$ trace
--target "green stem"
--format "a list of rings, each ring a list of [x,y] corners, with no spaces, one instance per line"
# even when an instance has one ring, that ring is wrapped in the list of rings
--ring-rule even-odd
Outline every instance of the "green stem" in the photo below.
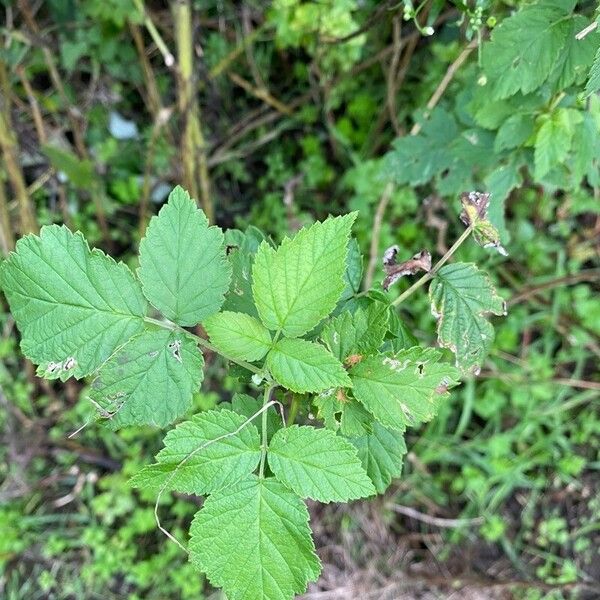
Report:
[[[172,331],[180,331],[194,338],[197,343],[204,348],[222,356],[228,360],[256,374],[262,375],[264,374],[262,370],[254,365],[245,361],[236,359],[226,355],[207,340],[190,332],[187,330],[172,322],[167,320],[160,320],[145,316],[144,321]]]
[[[290,409],[286,423],[286,427],[293,425],[297,416],[299,408],[299,395],[293,392],[292,399]]]
[[[265,388],[263,399],[263,411],[261,417],[262,433],[261,454],[259,470],[259,477],[264,479],[264,471],[267,452],[268,443],[267,420],[267,409],[265,408],[270,399],[271,393],[276,386],[277,385],[271,384]]]
[[[413,294],[417,290],[433,278],[440,269],[452,256],[465,240],[469,237],[473,230],[473,226],[471,224],[461,235],[447,252],[442,257],[440,260],[430,271],[426,273],[410,287],[391,303],[394,307],[398,305]]]

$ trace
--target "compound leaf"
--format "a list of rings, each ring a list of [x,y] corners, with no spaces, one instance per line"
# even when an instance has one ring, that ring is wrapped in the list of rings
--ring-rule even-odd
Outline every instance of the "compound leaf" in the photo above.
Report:
[[[333,501],[341,502],[373,495],[375,490],[357,455],[356,450],[349,441],[337,435],[329,429],[317,429],[312,426],[293,426],[279,429],[275,434],[269,446],[268,461],[273,474],[283,483],[295,491],[299,496],[327,503]]]
[[[247,418],[229,410],[224,409],[201,412],[168,432],[164,440],[164,447],[156,457],[157,463],[144,468],[131,479],[130,484],[141,488],[175,490],[183,493],[203,495],[232,484],[247,476],[255,470],[260,459],[260,442],[258,430],[252,423],[247,423]]]
[[[203,324],[212,342],[224,356],[234,359],[253,361],[259,360],[265,356],[271,346],[271,336],[269,332],[256,318],[244,313],[224,311],[206,319]]]
[[[308,581],[315,581],[320,574],[321,566],[314,547],[308,522],[309,516],[306,507],[299,497],[274,478],[262,479],[251,477],[210,496],[196,515],[190,529],[191,538],[189,543],[190,559],[193,565],[206,574],[211,584],[222,587],[230,600],[291,600],[295,595],[304,592]]]
[[[401,476],[403,456],[408,451],[403,437],[399,432],[384,427],[378,423],[374,423],[372,433],[350,439],[358,451],[358,455],[364,468],[379,494],[384,493],[393,479]]]
[[[288,389],[297,392],[318,392],[329,388],[350,386],[351,382],[341,363],[324,347],[319,344],[300,339],[282,339],[276,343],[267,356],[266,365],[271,372],[276,381]]]
[[[161,427],[171,423],[191,407],[193,391],[197,390],[203,378],[203,357],[196,343],[188,336],[181,333],[157,328],[147,330],[133,338],[116,352],[101,368],[91,387],[90,396],[99,407],[101,416],[106,417],[107,424],[114,429],[129,425],[149,424]]]
[[[262,321],[269,330],[281,331],[288,337],[298,337],[312,329],[334,309],[345,288],[344,274],[346,270],[346,258],[350,230],[356,217],[356,212],[344,216],[331,218],[303,229],[292,239],[286,238],[276,251],[265,240],[261,243],[252,270],[254,300]]]
[[[431,348],[414,347],[394,354],[387,354],[368,357],[357,364],[350,371],[354,395],[377,420],[386,427],[402,431],[407,427],[431,420],[436,414],[440,403],[447,395],[448,388],[455,385],[458,373],[455,368],[448,364],[439,362],[441,353]]]
[[[485,318],[485,314],[505,315],[506,311],[506,304],[497,294],[488,277],[472,263],[455,263],[441,268],[432,282],[429,291],[432,313],[438,321],[437,329],[439,344],[452,350],[455,355],[457,366],[464,372],[477,373],[494,338],[493,326]]]
[[[230,282],[231,268],[225,254],[223,233],[216,227],[209,227],[204,213],[198,209],[188,193],[178,186],[171,192],[167,204],[162,207],[158,215],[151,219],[145,237],[140,244],[140,266],[138,272],[144,293],[150,302],[168,318],[181,325],[193,326],[220,309]]]
[[[25,355],[35,363],[40,364],[39,374],[49,378],[83,377],[95,371],[118,347],[144,328],[143,320],[147,306],[137,281],[127,266],[116,262],[98,249],[91,250],[81,232],[73,233],[64,226],[51,225],[43,227],[39,235],[28,235],[17,241],[16,250],[2,265],[0,272],[1,285],[22,335],[21,347]]]

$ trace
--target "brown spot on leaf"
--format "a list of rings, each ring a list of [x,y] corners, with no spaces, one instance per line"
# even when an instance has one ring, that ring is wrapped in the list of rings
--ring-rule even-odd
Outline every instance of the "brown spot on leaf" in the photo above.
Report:
[[[345,359],[344,364],[349,367],[352,367],[362,361],[363,357],[361,354],[354,354],[349,356]]]

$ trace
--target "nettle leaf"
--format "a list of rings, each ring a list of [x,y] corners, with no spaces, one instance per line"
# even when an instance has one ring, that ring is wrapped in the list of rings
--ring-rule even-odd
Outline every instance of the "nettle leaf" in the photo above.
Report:
[[[584,120],[581,111],[565,108],[556,109],[550,116],[544,116],[545,119],[536,136],[534,157],[535,163],[534,175],[537,181],[541,181],[554,167],[563,163],[570,151],[577,124]]]
[[[381,346],[386,333],[389,315],[388,306],[380,302],[371,302],[366,309],[360,307],[353,313],[345,311],[330,320],[325,326],[321,334],[321,338],[333,355],[339,360],[343,362],[351,355],[372,353],[377,351]]]
[[[252,423],[247,423],[247,417],[228,410],[223,409],[203,412],[182,423],[168,432],[164,440],[165,446],[156,457],[157,463],[143,468],[130,481],[132,486],[157,490],[161,489],[178,491],[182,493],[203,495],[232,484],[251,474],[258,465],[261,454],[259,432]]]
[[[375,422],[372,433],[350,439],[357,449],[359,457],[363,466],[379,494],[383,494],[389,486],[393,478],[401,477],[403,457],[407,450],[404,438],[399,432],[384,427]]]
[[[190,531],[189,551],[192,564],[205,573],[212,585],[222,587],[230,600],[288,600],[305,591],[308,582],[317,580],[321,566],[314,547],[308,522],[309,514],[301,499],[281,483],[272,478],[261,479],[253,477],[213,494],[208,498],[193,520]]]
[[[38,373],[46,377],[66,379],[70,376],[81,378],[93,372],[122,344],[143,330],[147,305],[137,281],[127,266],[116,262],[98,249],[90,250],[82,233],[73,233],[64,226],[51,225],[42,228],[40,235],[27,235],[17,242],[16,249],[1,266],[0,275],[1,285],[22,335],[21,347],[25,355],[40,367]]]
[[[491,41],[482,46],[482,61],[485,74],[496,98],[507,98],[519,91],[526,94],[538,89],[550,76],[555,69],[572,29],[571,20],[568,16],[576,2],[545,2],[525,6],[511,16],[505,19],[492,30]]]
[[[216,227],[210,227],[204,214],[185,191],[179,185],[171,192],[168,202],[161,209],[157,216],[152,217],[144,238],[140,244],[140,266],[138,272],[144,293],[150,302],[168,318],[183,326],[193,326],[220,309],[230,282],[231,269],[225,254],[223,233]]]
[[[271,347],[272,341],[269,331],[255,318],[244,313],[224,311],[208,318],[203,323],[211,341],[224,356],[234,359],[253,361],[262,359]]]
[[[319,344],[300,339],[283,339],[278,341],[268,354],[265,364],[278,383],[290,390],[301,393],[308,392],[318,392],[329,388],[350,386],[351,382],[341,363],[324,347]]]
[[[293,426],[279,429],[273,437],[268,449],[268,464],[276,478],[296,492],[299,496],[327,503],[334,501],[344,502],[373,495],[375,490],[357,455],[356,449],[352,444],[329,429],[317,429],[312,426]]]
[[[402,432],[407,427],[431,420],[437,413],[440,403],[447,395],[447,390],[457,383],[458,374],[455,368],[448,364],[439,362],[442,353],[431,348],[415,347],[401,352],[367,357],[352,368],[350,374],[353,384],[353,394],[382,425]]]
[[[134,337],[114,353],[101,368],[91,387],[90,397],[100,408],[100,415],[106,418],[106,422],[113,430],[128,425],[150,424],[161,427],[171,423],[190,408],[194,391],[198,389],[203,377],[204,360],[196,343],[183,333],[160,329],[150,329]]]
[[[262,321],[268,329],[282,332],[288,337],[298,337],[312,329],[334,309],[345,287],[344,277],[349,234],[357,213],[351,213],[344,216],[331,218],[303,229],[292,239],[286,238],[276,251],[266,242],[262,243],[256,256],[252,272],[254,300]]]
[[[455,263],[441,268],[432,282],[429,291],[432,313],[438,321],[438,341],[441,346],[449,348],[456,355],[456,365],[464,372],[477,374],[494,338],[493,326],[485,319],[486,314],[506,315],[506,304],[498,294],[487,276],[472,263]]]

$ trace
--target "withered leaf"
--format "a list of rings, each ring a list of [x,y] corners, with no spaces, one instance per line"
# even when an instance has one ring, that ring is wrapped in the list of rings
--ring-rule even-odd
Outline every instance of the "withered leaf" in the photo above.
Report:
[[[383,258],[383,265],[386,276],[383,282],[383,288],[387,291],[392,284],[402,277],[408,275],[413,275],[420,271],[430,272],[432,266],[431,255],[428,250],[423,250],[415,255],[410,259],[401,263],[397,264],[396,259],[399,250],[398,246],[392,246],[385,251]]]
[[[505,256],[508,254],[504,247],[500,244],[500,236],[498,231],[494,225],[488,220],[488,211],[490,202],[491,194],[473,191],[461,193],[461,202],[463,209],[460,214],[460,218],[463,223],[468,226],[473,226],[473,238],[479,245],[485,248],[494,248],[501,254]]]

